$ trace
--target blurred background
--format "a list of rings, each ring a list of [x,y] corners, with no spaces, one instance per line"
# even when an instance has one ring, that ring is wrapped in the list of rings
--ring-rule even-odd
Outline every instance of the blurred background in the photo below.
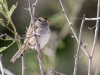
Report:
[[[71,75],[73,74],[75,58],[74,57],[76,53],[77,47],[77,43],[75,39],[70,36],[73,36],[72,32],[69,27],[64,15],[61,12],[62,9],[58,0],[39,0],[36,7],[35,14],[35,18],[37,18],[41,16],[44,17],[46,17],[51,20],[50,28],[51,30],[51,35],[50,40],[46,46],[42,49],[42,53],[45,60],[43,60],[43,67],[45,75],[52,75],[54,74],[50,74],[51,69],[53,69],[59,72],[63,73],[67,75]],[[97,9],[97,0],[62,0],[62,2],[66,11],[66,13],[68,16],[69,20],[73,23],[73,27],[77,35],[78,35],[80,26],[81,24],[81,19],[76,19],[78,18],[82,18],[82,17],[85,13],[86,17],[91,18],[96,17]],[[30,23],[30,16],[28,11],[23,9],[24,8],[28,8],[28,1],[26,0],[7,0],[9,8],[18,1],[18,5],[14,12],[12,16],[13,23],[14,23],[18,33],[21,35],[25,35],[26,27],[28,27]],[[3,56],[2,57],[2,63],[5,69],[9,70],[11,72],[15,75],[21,75],[21,58],[17,59],[15,63],[11,63],[10,60],[13,55],[17,52],[18,48],[17,44],[15,43],[9,48],[2,52]],[[25,66],[27,67],[25,70],[26,75],[40,75],[39,67],[38,62],[39,64],[37,57],[37,53],[35,50],[31,50],[31,52],[28,48],[25,52]],[[87,49],[89,52],[90,54],[91,52],[93,42],[94,34],[94,28],[91,32],[88,28],[89,26],[90,28],[96,25],[96,21],[85,21],[84,27],[83,30],[82,41],[87,43],[88,44]],[[87,75],[88,67],[88,58],[85,53],[81,50],[79,55],[82,56],[79,60],[77,75]],[[92,68],[92,75],[94,75],[94,74],[99,67],[100,61],[100,33],[99,31],[98,38],[94,54]],[[9,30],[5,28],[0,25],[0,34],[2,33],[6,33],[11,36],[13,37],[13,35]],[[0,40],[0,47],[6,46],[10,44],[12,42],[10,41],[4,41]],[[8,27],[12,28],[11,27],[10,24]],[[20,41],[23,43],[23,40]],[[34,3],[35,0],[33,0]],[[1,13],[0,15],[2,16]]]

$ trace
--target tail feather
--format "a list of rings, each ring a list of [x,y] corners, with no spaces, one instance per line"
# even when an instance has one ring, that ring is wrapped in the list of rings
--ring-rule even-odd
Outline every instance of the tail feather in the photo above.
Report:
[[[25,46],[22,46],[11,59],[10,62],[15,62],[16,59],[19,58],[26,48]]]

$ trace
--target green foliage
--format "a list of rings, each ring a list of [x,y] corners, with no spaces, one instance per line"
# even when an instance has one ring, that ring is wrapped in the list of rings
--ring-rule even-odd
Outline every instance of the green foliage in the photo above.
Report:
[[[0,52],[4,51],[7,47],[1,47],[0,50]]]
[[[9,30],[13,33],[14,33],[3,21],[3,19],[0,19],[0,25],[1,25]]]
[[[12,45],[13,45],[15,41],[14,41],[6,47],[2,47],[0,48],[0,52],[4,51],[5,50],[11,46]]]
[[[16,5],[12,5],[11,9],[10,7],[9,15],[11,18],[12,13],[13,13],[17,6],[18,2],[17,1]]]
[[[3,19],[0,19],[0,23],[3,27],[7,27],[3,21]]]
[[[11,32],[13,33],[15,37],[19,37],[19,36],[16,30],[15,26],[12,21],[11,18],[12,15],[17,6],[18,2],[14,5],[13,4],[9,11],[8,6],[8,5],[6,0],[0,0],[0,14],[2,14],[6,19],[7,20],[2,20],[4,19],[0,18],[0,25],[6,28]],[[4,51],[5,50],[10,47],[10,46],[14,44],[15,40],[7,38],[6,39],[0,38],[2,40],[12,40],[12,43],[7,46],[2,47],[0,48],[0,52]],[[16,41],[19,47],[21,45],[19,40],[16,40]],[[12,26],[13,30],[12,30],[8,27],[8,23],[9,24]]]
[[[5,16],[6,19],[10,20],[11,19],[11,15],[12,15],[17,6],[18,2],[17,1],[16,5],[12,5],[12,6],[9,11],[8,6],[8,5],[6,1],[7,0],[2,0],[0,3],[0,13],[4,16]]]

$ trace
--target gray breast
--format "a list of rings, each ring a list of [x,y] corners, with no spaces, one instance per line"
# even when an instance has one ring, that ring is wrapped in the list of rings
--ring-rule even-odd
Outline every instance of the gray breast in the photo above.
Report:
[[[40,33],[40,36],[38,36],[38,41],[40,45],[40,49],[41,49],[48,43],[50,36],[50,31],[49,27],[45,29],[44,27],[39,33]]]

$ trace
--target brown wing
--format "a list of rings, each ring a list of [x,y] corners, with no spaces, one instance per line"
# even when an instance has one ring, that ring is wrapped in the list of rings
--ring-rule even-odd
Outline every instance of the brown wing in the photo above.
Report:
[[[35,38],[33,34],[33,30],[34,32],[33,26],[29,29],[27,29],[26,37],[27,37],[24,41],[24,43],[22,47],[20,48],[19,49],[15,55],[11,58],[11,62],[14,62],[17,58],[21,57],[20,56],[24,51],[26,49],[29,47],[29,43],[30,45],[33,44],[31,45],[35,44],[35,40],[34,42]]]
[[[33,31],[34,33],[34,27],[33,26],[31,27],[28,29],[27,28],[26,39],[24,40],[24,44],[28,45],[32,45],[35,44],[35,39]],[[37,27],[36,28],[37,30]]]

